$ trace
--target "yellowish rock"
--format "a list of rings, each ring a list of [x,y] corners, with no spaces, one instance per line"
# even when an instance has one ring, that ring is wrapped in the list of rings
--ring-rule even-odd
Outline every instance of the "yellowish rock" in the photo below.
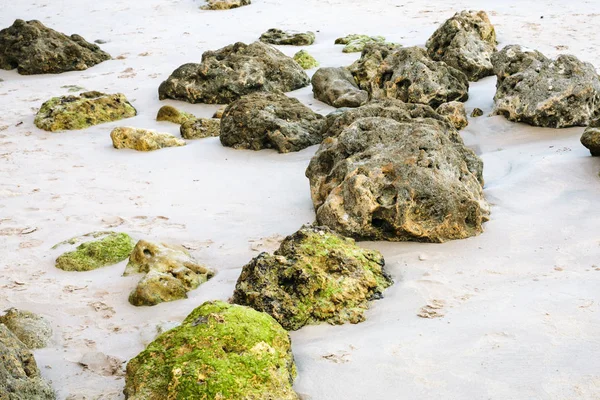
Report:
[[[192,114],[179,110],[173,106],[165,105],[159,109],[156,118],[157,121],[166,121],[175,123],[180,125],[187,121],[194,120],[197,118]]]
[[[123,149],[125,148],[140,151],[152,151],[167,147],[172,147],[183,146],[186,144],[184,140],[176,138],[172,135],[166,133],[162,133],[151,130],[129,127],[117,127],[110,133],[114,148],[119,149]]]

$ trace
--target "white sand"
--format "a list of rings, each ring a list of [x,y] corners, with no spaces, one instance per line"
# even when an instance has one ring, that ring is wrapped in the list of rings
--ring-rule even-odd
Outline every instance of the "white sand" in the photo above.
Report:
[[[380,34],[405,45],[422,45],[438,25],[456,11],[472,8],[488,10],[501,44],[519,43],[552,56],[568,51],[599,66],[600,1],[513,1],[254,0],[251,6],[223,12],[199,11],[199,0],[0,0],[0,27],[8,27],[15,18],[37,19],[57,30],[110,41],[101,47],[120,60],[108,61],[86,71],[44,76],[20,76],[14,71],[0,71],[0,126],[9,126],[0,132],[0,308],[17,307],[40,313],[50,320],[56,332],[51,347],[34,352],[45,377],[51,380],[61,399],[120,399],[124,382],[122,376],[102,376],[77,365],[84,353],[97,351],[125,360],[135,356],[154,335],[158,324],[178,322],[205,300],[229,298],[242,266],[262,247],[273,248],[272,240],[260,239],[289,234],[314,218],[305,169],[317,146],[284,156],[271,151],[238,151],[222,147],[217,138],[188,142],[188,146],[145,153],[113,149],[108,134],[113,127],[124,124],[178,134],[178,126],[153,120],[162,104],[172,104],[201,116],[210,116],[217,107],[158,100],[157,87],[181,63],[199,61],[202,52],[238,41],[251,42],[270,27],[318,31],[316,44],[307,49],[325,66],[348,65],[359,54],[343,54],[332,40],[348,33]],[[462,137],[485,161],[486,196],[493,205],[491,218],[481,236],[444,244],[362,243],[382,251],[396,283],[371,309],[366,322],[358,325],[306,327],[291,334],[299,375],[294,388],[306,399],[561,399],[600,399],[600,267],[600,178],[600,165],[578,141],[583,128],[558,130],[534,128],[486,116],[471,120]],[[191,245],[197,258],[218,271],[218,275],[184,300],[145,308],[134,308],[126,300],[138,277],[121,277],[125,263],[82,274],[58,271],[52,262],[64,249],[49,250],[54,244],[70,237],[119,224],[114,229],[130,232],[136,237]],[[34,112],[47,98],[67,93],[63,85],[78,85],[90,90],[125,93],[140,112],[136,118],[73,132],[47,133],[33,127]],[[476,107],[491,111],[495,79],[489,78],[472,85],[468,111]],[[322,113],[332,109],[313,99],[310,87],[292,94]],[[441,305],[442,318],[424,319],[416,316],[425,305]],[[298,48],[281,47],[291,56]]]

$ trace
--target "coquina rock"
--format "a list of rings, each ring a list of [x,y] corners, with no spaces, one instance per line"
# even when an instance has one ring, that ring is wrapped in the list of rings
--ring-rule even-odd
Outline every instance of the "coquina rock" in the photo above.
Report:
[[[301,46],[312,45],[315,40],[315,34],[312,32],[301,32],[285,31],[278,29],[272,28],[266,32],[261,35],[259,40],[265,43],[276,45],[290,45]]]
[[[45,26],[38,20],[25,21],[17,18],[12,26],[0,31],[0,68],[7,70],[17,68],[18,73],[26,75],[52,73],[60,73],[68,71],[83,70],[110,59],[110,55],[103,51],[96,45],[88,42],[79,35],[67,36]]]
[[[593,65],[582,61],[571,55],[561,55],[555,60],[543,59],[538,53],[525,51],[521,48],[512,46],[503,49],[493,61],[499,77],[496,90],[493,114],[505,116],[509,120],[542,127],[561,128],[573,126],[587,126],[594,119],[600,117],[600,79]]]
[[[381,43],[370,43],[365,46],[361,53],[361,57],[347,68],[354,77],[359,87],[365,89],[369,87],[376,77],[383,62],[388,56],[403,47],[397,44]]]
[[[312,78],[313,93],[315,98],[334,107],[358,107],[368,101],[369,96],[367,92],[358,88],[351,73],[344,67],[334,68],[321,68],[315,72]]]
[[[220,136],[220,124],[221,120],[217,118],[196,118],[198,119],[188,121],[183,123],[180,128],[180,132],[182,137],[186,139],[200,139],[202,138]]]
[[[123,94],[107,94],[93,91],[81,93],[78,97],[71,95],[52,98],[43,104],[37,114],[34,121],[35,125],[39,128],[47,131],[76,130],[103,123],[115,121],[136,116],[136,110],[129,102]]]
[[[251,5],[251,0],[207,0],[207,4],[201,6],[201,9],[206,10],[223,10],[236,8],[247,5]]]
[[[263,252],[244,267],[237,283],[233,298],[233,303],[245,305],[270,314],[287,330],[296,330],[307,324],[313,324],[325,321],[332,324],[357,323],[364,321],[364,313],[369,304],[369,300],[381,298],[384,290],[393,283],[384,269],[384,258],[378,251],[363,249],[357,246],[353,240],[339,235],[325,227],[304,226],[298,231],[284,240],[279,248],[273,255]]]
[[[344,49],[342,50],[344,53],[361,52],[367,45],[377,43],[385,43],[385,37],[381,36],[371,36],[359,34],[350,34],[344,37],[341,37],[335,40],[335,44],[341,44],[345,45]]]
[[[492,54],[496,51],[497,42],[494,28],[487,15],[484,11],[463,11],[456,14],[441,25],[428,40],[426,45],[429,56],[435,61],[444,61],[449,65],[463,72],[470,80],[475,81],[494,74],[491,59]]]
[[[151,306],[164,302],[187,298],[187,292],[196,288],[214,276],[214,272],[200,264],[181,246],[162,243],[156,243],[140,240],[136,245],[130,256],[129,262],[124,273],[125,276],[138,273],[146,273],[129,296],[130,303],[136,306]]]
[[[127,364],[125,398],[131,400],[197,399],[216,400],[260,399],[265,400],[298,400],[297,396],[292,387],[296,372],[288,333],[270,316],[247,307],[217,301],[204,303],[190,314],[180,326],[163,333]]]
[[[156,121],[166,121],[175,123],[181,125],[188,121],[192,121],[198,119],[193,114],[183,111],[171,106],[167,105],[160,108],[157,114]]]
[[[4,324],[21,342],[31,349],[36,349],[46,347],[50,341],[52,336],[52,329],[50,323],[43,318],[31,312],[14,308],[11,308],[5,311],[5,314],[0,316],[0,324]]]
[[[243,43],[232,44],[216,51],[208,51],[204,53],[200,64],[184,64],[173,72],[169,78],[159,86],[159,96],[160,100],[168,98],[187,101],[191,103],[211,103],[226,104],[238,99],[244,95],[256,92],[271,92],[276,91],[287,92],[307,86],[309,82],[309,78],[301,67],[291,58],[285,55],[278,50],[264,43],[258,41],[248,45]]]
[[[293,58],[302,68],[306,70],[314,68],[316,68],[319,64],[317,60],[305,50],[301,50],[295,54]]]
[[[591,156],[600,156],[600,127],[589,127],[585,129],[585,130],[580,140],[583,145],[590,150]]]
[[[309,179],[318,224],[327,226],[343,235],[361,239],[377,240],[441,242],[473,236],[482,232],[482,223],[488,219],[489,208],[482,191],[482,162],[472,151],[464,146],[460,137],[448,120],[429,108],[417,108],[388,100],[387,102],[370,104],[332,116],[328,122],[329,128],[324,141],[307,168],[306,175]],[[368,115],[390,115],[395,118],[378,116],[362,117]]]
[[[295,98],[290,98],[280,93],[255,93],[244,97],[228,106],[221,120],[221,128],[220,141],[225,146],[240,149],[258,150],[268,148],[272,148],[282,153],[298,151],[312,145],[320,143],[322,139],[321,130],[324,120],[322,116],[314,112]]]
[[[40,377],[40,373],[35,360],[31,352],[5,325],[0,323],[0,398],[8,400],[54,400],[56,397],[50,385]]]
[[[115,264],[124,260],[129,256],[134,247],[134,241],[127,233],[108,232],[106,236],[98,240],[89,241],[78,246],[76,250],[64,253],[56,259],[56,267],[66,271],[87,271],[96,269],[102,267]]]
[[[168,147],[176,147],[186,145],[185,141],[167,133],[162,133],[152,130],[130,127],[117,127],[110,134],[114,149],[131,149],[139,151],[152,151]]]
[[[467,126],[468,126],[468,122],[467,115],[465,108],[464,103],[453,101],[454,102],[445,103],[439,106],[436,110],[440,115],[444,116],[449,119],[453,126],[458,130],[460,130]]]

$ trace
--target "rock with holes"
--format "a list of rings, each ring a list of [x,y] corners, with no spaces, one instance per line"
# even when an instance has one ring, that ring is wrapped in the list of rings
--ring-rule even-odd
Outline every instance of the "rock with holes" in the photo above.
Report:
[[[190,314],[181,325],[162,334],[147,346],[145,350],[129,361],[126,368],[125,397],[130,400],[175,399],[236,400],[238,399],[293,400],[300,399],[292,387],[296,372],[288,333],[270,316],[247,307],[217,301],[204,303]]]
[[[348,67],[346,68],[350,71],[359,87],[364,89],[369,87],[376,77],[383,62],[388,56],[402,47],[402,46],[396,44],[382,43],[372,43],[366,45],[362,51],[360,58]]]
[[[590,152],[592,156],[600,156],[600,127],[589,127],[585,129],[585,130],[580,140],[583,146],[585,146]]]
[[[439,106],[436,110],[440,115],[444,116],[449,119],[449,120],[457,130],[461,130],[468,125],[468,121],[464,103],[453,101],[454,102],[445,103]]]
[[[139,151],[152,151],[168,147],[174,147],[183,146],[186,144],[184,140],[177,138],[170,134],[158,132],[152,130],[130,127],[117,127],[110,134],[114,149],[131,149]]]
[[[493,71],[498,80],[497,87],[506,78],[510,76],[524,71],[528,69],[540,70],[543,63],[550,61],[542,53],[536,50],[526,48],[519,45],[506,45],[501,51],[494,53],[491,57],[491,61],[493,65]]]
[[[52,336],[52,329],[50,324],[46,319],[31,312],[14,308],[7,309],[4,315],[0,315],[0,324],[4,324],[14,335],[30,349],[37,349],[46,347],[50,341]]]
[[[483,195],[482,162],[471,150],[465,147],[460,137],[449,121],[428,107],[418,108],[389,100],[382,103],[371,103],[357,109],[339,113],[330,118],[326,138],[305,171],[310,182],[312,199],[315,207],[317,223],[327,226],[344,235],[360,239],[377,240],[442,242],[476,235],[482,232],[482,223],[488,219],[489,207]]]
[[[223,10],[232,9],[252,4],[251,3],[251,0],[207,0],[206,4],[200,7],[204,10]]]
[[[68,36],[47,27],[37,20],[25,21],[17,18],[12,26],[0,31],[0,69],[10,70],[16,68],[19,74],[29,75],[34,74],[59,73],[70,71],[81,71],[107,60],[111,59],[110,55],[103,51],[96,45],[88,42],[80,36],[75,34]]]
[[[220,135],[220,124],[221,120],[217,118],[199,118],[182,123],[180,128],[180,132],[182,137],[186,139],[198,139],[210,137],[215,137]]]
[[[269,45],[258,41],[248,45],[243,43],[236,43],[215,51],[208,51],[204,53],[200,64],[189,63],[183,65],[174,71],[169,78],[159,86],[159,96],[160,100],[168,98],[187,101],[191,103],[212,103],[225,104],[236,100],[245,95],[256,92],[271,92],[275,91],[286,92],[304,87],[309,84],[309,79],[303,69],[291,58]]]
[[[441,25],[428,40],[426,44],[428,54],[433,60],[442,61],[464,73],[470,80],[475,81],[494,74],[491,59],[492,54],[496,51],[497,42],[494,28],[487,15],[484,11],[463,11],[456,14]]]
[[[166,121],[175,123],[181,125],[186,122],[195,120],[197,117],[190,113],[176,109],[177,108],[167,105],[160,108],[157,114],[156,119],[158,121]]]
[[[124,260],[129,256],[133,249],[135,243],[131,237],[125,233],[110,232],[106,232],[101,239],[89,241],[81,244],[73,251],[64,253],[56,259],[56,267],[66,271],[89,271],[106,266],[115,264]]]
[[[324,120],[322,116],[316,113],[296,99],[288,97],[280,93],[255,93],[246,96],[229,105],[225,111],[221,120],[221,128],[220,141],[225,146],[240,149],[246,149],[257,150],[271,148],[283,153],[298,151],[322,141],[321,130]]]
[[[319,100],[334,107],[358,107],[368,101],[368,93],[358,88],[351,73],[345,68],[341,67],[337,68],[330,67],[326,68],[321,68],[315,72],[312,78],[312,82],[314,97]]]
[[[384,290],[393,283],[385,271],[383,256],[377,251],[364,249],[357,246],[353,240],[339,235],[325,227],[304,226],[300,230],[284,239],[279,248],[273,255],[263,252],[244,267],[237,283],[233,298],[234,303],[248,306],[271,315],[286,329],[296,330],[307,324],[313,324],[325,321],[332,324],[341,324],[346,322],[357,323],[364,321],[364,312],[368,309],[369,300],[381,298]]]
[[[361,52],[368,45],[376,43],[385,43],[385,37],[381,36],[371,36],[359,34],[350,34],[346,36],[335,39],[335,44],[341,44],[345,45],[342,52],[346,53]]]
[[[261,35],[259,40],[265,43],[276,45],[290,45],[301,46],[312,45],[315,40],[315,34],[312,32],[303,32],[285,31],[278,29],[272,28],[266,32]]]

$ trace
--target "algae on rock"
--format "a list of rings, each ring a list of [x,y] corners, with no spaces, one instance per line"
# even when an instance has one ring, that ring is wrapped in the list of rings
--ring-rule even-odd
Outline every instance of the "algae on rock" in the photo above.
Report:
[[[341,37],[335,40],[335,44],[341,44],[345,45],[343,53],[362,52],[366,45],[377,43],[385,43],[385,37],[381,36],[371,36],[359,34],[350,34],[344,37]]]
[[[0,315],[0,324],[3,324],[30,349],[37,349],[46,347],[50,341],[52,334],[52,329],[50,323],[43,318],[29,311],[19,310],[15,308],[11,308],[6,310],[4,315]]]
[[[56,267],[66,271],[90,271],[102,267],[115,264],[124,260],[129,256],[134,247],[134,242],[130,236],[125,233],[110,232],[105,238],[84,243],[78,246],[76,250],[69,252],[63,254],[56,259]]]
[[[301,32],[285,31],[278,29],[272,28],[267,31],[260,36],[259,40],[265,43],[276,45],[292,45],[299,46],[312,45],[315,40],[315,34],[312,32]]]
[[[207,4],[199,8],[206,10],[224,10],[237,8],[243,6],[250,5],[252,0],[207,0]]]
[[[139,151],[152,151],[168,147],[176,147],[186,145],[185,141],[167,133],[162,133],[151,130],[129,127],[117,127],[110,134],[114,149],[131,149]]]
[[[145,350],[128,362],[126,375],[125,396],[127,400],[186,400],[195,399],[218,400],[298,400],[292,386],[296,373],[289,334],[270,316],[247,307],[216,301],[204,303],[190,314],[181,325],[162,334],[147,346]]]
[[[172,106],[166,105],[159,109],[156,118],[157,121],[166,121],[175,123],[180,125],[188,121],[194,120],[197,118],[193,114],[181,111]]]
[[[220,128],[221,120],[218,118],[199,118],[194,120],[190,120],[182,124],[180,128],[180,133],[183,138],[188,139],[198,139],[210,137],[215,137],[220,135]]]
[[[293,58],[302,68],[306,70],[314,68],[316,68],[319,64],[317,60],[305,50],[301,50],[295,54]]]

